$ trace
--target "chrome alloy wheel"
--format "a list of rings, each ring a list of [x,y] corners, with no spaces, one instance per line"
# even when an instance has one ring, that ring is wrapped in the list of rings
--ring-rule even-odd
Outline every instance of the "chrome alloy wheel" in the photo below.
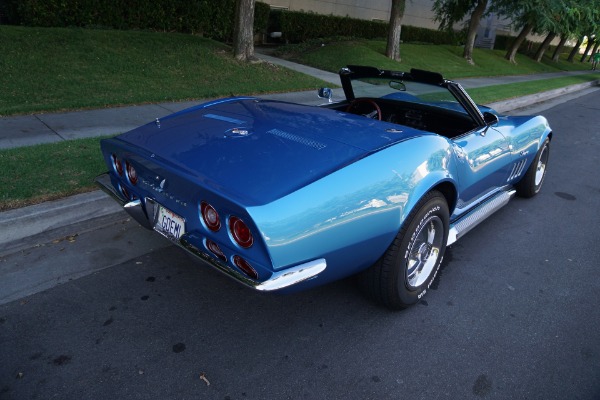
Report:
[[[407,272],[406,276],[408,286],[412,289],[419,287],[428,279],[438,260],[443,243],[444,229],[443,222],[439,217],[434,215],[428,218],[421,226],[418,232],[415,233],[415,238],[412,242],[407,254]]]
[[[544,178],[549,154],[548,147],[546,146],[542,149],[542,153],[540,154],[538,163],[536,168],[535,179],[535,185],[536,187],[540,185]]]

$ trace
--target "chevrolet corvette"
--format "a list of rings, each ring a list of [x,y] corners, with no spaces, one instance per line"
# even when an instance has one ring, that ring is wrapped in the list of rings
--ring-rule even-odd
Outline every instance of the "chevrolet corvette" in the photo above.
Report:
[[[416,303],[425,295],[440,267],[446,247],[461,239],[466,233],[509,202],[513,196],[532,197],[540,191],[545,178],[552,132],[544,116],[503,116],[488,107],[477,105],[460,85],[434,72],[413,69],[405,73],[362,66],[348,66],[339,71],[344,98],[333,102],[331,89],[322,88],[317,93],[328,102],[313,106],[248,97],[232,97],[202,104],[154,121],[101,143],[101,150],[109,172],[96,177],[97,184],[112,197],[140,224],[162,235],[204,262],[254,290],[287,292],[309,288],[356,274],[361,288],[376,302],[391,309],[401,309]]]

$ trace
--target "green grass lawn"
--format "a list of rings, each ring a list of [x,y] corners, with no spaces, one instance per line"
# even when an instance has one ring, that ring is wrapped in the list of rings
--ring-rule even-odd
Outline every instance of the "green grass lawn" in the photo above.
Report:
[[[231,54],[230,47],[214,41],[187,34],[107,30],[20,27],[1,25],[0,33],[0,115],[87,108],[98,108],[108,106],[197,99],[235,95],[312,89],[324,85],[321,81],[296,72],[269,64],[249,64],[236,61]]]
[[[99,146],[100,138],[74,140],[12,149],[0,149],[0,211],[21,207],[26,205],[35,204],[93,190],[96,188],[93,182],[94,177],[105,171],[106,167]]]
[[[540,64],[525,55],[518,54],[516,65],[504,59],[505,51],[495,50],[474,49],[474,57],[475,65],[470,65],[462,57],[462,47],[446,45],[402,44],[401,49],[402,62],[398,63],[384,56],[386,41],[369,40],[323,43],[326,45],[311,47],[290,45],[281,49],[279,55],[297,62],[333,72],[337,72],[340,67],[351,64],[358,65],[368,65],[386,69],[409,71],[410,67],[441,72],[443,76],[449,79],[492,76],[515,75],[591,69],[589,64],[576,62],[570,63],[564,60],[565,54],[557,64],[546,58]]]

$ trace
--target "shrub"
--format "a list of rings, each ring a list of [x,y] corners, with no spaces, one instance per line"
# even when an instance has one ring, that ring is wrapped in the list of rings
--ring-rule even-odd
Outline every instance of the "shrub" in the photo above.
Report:
[[[269,22],[269,31],[281,31],[286,41],[292,43],[299,43],[319,38],[341,36],[368,39],[387,38],[388,27],[387,23],[344,17],[285,10],[287,11],[272,11]],[[405,42],[414,42],[440,44],[457,44],[464,35],[460,32],[449,32],[403,25],[400,38]]]
[[[126,2],[119,0],[3,0],[0,4],[0,12],[4,16],[1,22],[30,26],[59,27],[77,26],[82,27],[106,27],[118,29],[129,29],[171,31],[202,34],[207,37],[223,41],[232,41],[235,6],[235,0],[130,0]],[[255,8],[255,32],[266,30],[270,8],[266,3],[257,2]]]
[[[462,31],[443,31],[406,25],[407,26],[402,26],[401,39],[403,42],[436,44],[445,44],[456,45],[464,41],[466,34]]]
[[[502,35],[496,35],[494,46],[494,50],[508,50],[508,49],[516,39],[516,36]],[[521,45],[519,51],[521,53],[528,54],[535,51],[536,47],[536,43],[529,40],[525,40]]]
[[[265,33],[267,30],[271,9],[269,5],[265,3],[260,2],[256,2],[255,5],[254,28],[255,33]]]
[[[279,30],[283,33],[284,37],[287,42],[296,43],[302,42],[312,39],[340,35],[353,37],[370,38],[379,38],[387,36],[387,24],[384,23],[330,15],[317,14],[312,12],[284,11],[273,11],[269,27],[274,30]]]

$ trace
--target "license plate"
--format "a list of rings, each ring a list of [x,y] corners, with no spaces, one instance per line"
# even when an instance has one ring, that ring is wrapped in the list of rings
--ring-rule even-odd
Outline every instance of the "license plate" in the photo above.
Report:
[[[162,206],[159,206],[158,217],[155,225],[155,229],[164,235],[173,240],[178,240],[185,232],[185,220],[180,216],[176,214]]]

